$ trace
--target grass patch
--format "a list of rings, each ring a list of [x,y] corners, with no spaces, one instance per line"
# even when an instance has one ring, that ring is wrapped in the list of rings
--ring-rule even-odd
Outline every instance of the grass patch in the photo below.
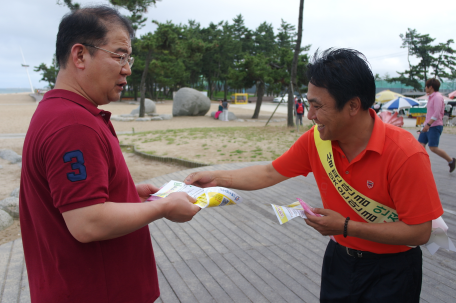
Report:
[[[260,161],[272,161],[289,149],[291,146],[310,126],[300,127],[299,132],[294,129],[287,128],[286,126],[270,126],[266,127],[262,126],[254,127],[223,127],[201,128],[175,129],[160,130],[131,134],[119,135],[119,140],[125,144],[135,144],[137,148],[148,153],[157,155],[174,157],[182,159],[186,158],[191,161],[195,161],[213,164],[231,162]],[[122,149],[126,152],[132,152],[127,150]]]

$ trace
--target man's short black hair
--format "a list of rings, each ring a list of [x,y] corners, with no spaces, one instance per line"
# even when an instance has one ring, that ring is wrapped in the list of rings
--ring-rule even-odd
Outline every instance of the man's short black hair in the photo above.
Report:
[[[365,56],[358,51],[351,49],[338,49],[330,48],[321,53],[317,50],[308,66],[307,75],[310,83],[318,87],[326,88],[336,101],[336,106],[339,111],[343,109],[346,103],[351,99],[355,97],[359,97],[361,101],[362,109],[367,111],[375,101],[375,94],[376,90],[374,77]]]
[[[77,43],[99,46],[107,44],[106,37],[109,30],[108,25],[121,25],[128,33],[131,39],[134,37],[134,31],[129,20],[123,16],[115,9],[108,6],[92,6],[75,10],[67,14],[62,18],[57,36],[56,47],[56,58],[59,66],[65,68],[73,45]],[[97,49],[89,48],[90,53],[92,56]]]

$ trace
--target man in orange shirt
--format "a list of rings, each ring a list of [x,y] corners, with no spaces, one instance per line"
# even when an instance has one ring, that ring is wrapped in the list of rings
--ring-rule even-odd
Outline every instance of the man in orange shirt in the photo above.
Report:
[[[338,243],[330,240],[324,257],[320,298],[321,302],[419,302],[422,277],[422,255],[419,246],[428,242],[431,232],[432,220],[438,218],[443,212],[430,166],[429,158],[426,152],[410,133],[394,126],[384,124],[370,108],[375,101],[375,81],[364,55],[354,50],[346,49],[330,49],[320,54],[315,54],[313,62],[308,65],[309,88],[307,97],[311,106],[306,117],[315,121],[321,140],[331,140],[334,164],[337,169],[331,175],[326,172],[320,160],[315,143],[314,135],[315,127],[303,134],[289,150],[270,164],[229,171],[198,172],[187,176],[186,183],[204,187],[222,186],[246,190],[254,190],[271,186],[292,177],[314,173],[325,209],[314,209],[315,213],[325,215],[321,218],[307,214],[306,223],[324,235],[333,235]],[[388,218],[390,222],[378,224],[367,223],[339,194],[336,180],[342,178],[359,193],[394,211]]]

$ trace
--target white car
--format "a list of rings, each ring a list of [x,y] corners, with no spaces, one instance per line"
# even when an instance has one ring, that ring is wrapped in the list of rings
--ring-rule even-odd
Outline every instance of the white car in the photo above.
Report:
[[[286,102],[285,103],[288,101],[288,94],[285,94],[283,97],[281,96],[274,98],[273,101],[274,103],[278,103],[281,102],[282,98],[283,99],[282,103]]]
[[[283,103],[287,103],[288,101],[288,94],[285,94],[283,97],[281,96],[274,98],[273,101],[274,103],[278,103],[281,102],[282,98],[283,98],[282,104]],[[295,104],[297,103],[297,99],[299,99],[295,96],[294,100]],[[307,100],[305,97],[304,99],[305,103]]]
[[[426,108],[427,106],[428,101],[418,101],[419,105],[417,106],[420,108]]]

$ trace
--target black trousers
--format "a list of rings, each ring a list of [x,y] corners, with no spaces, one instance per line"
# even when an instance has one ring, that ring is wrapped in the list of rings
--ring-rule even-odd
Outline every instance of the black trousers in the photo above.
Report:
[[[340,249],[340,245],[330,240],[325,253],[323,262],[320,298],[320,302],[359,302],[365,303],[369,302],[406,303],[419,302],[422,282],[422,253],[419,247],[414,248],[402,253],[371,259],[363,259],[352,257]]]

